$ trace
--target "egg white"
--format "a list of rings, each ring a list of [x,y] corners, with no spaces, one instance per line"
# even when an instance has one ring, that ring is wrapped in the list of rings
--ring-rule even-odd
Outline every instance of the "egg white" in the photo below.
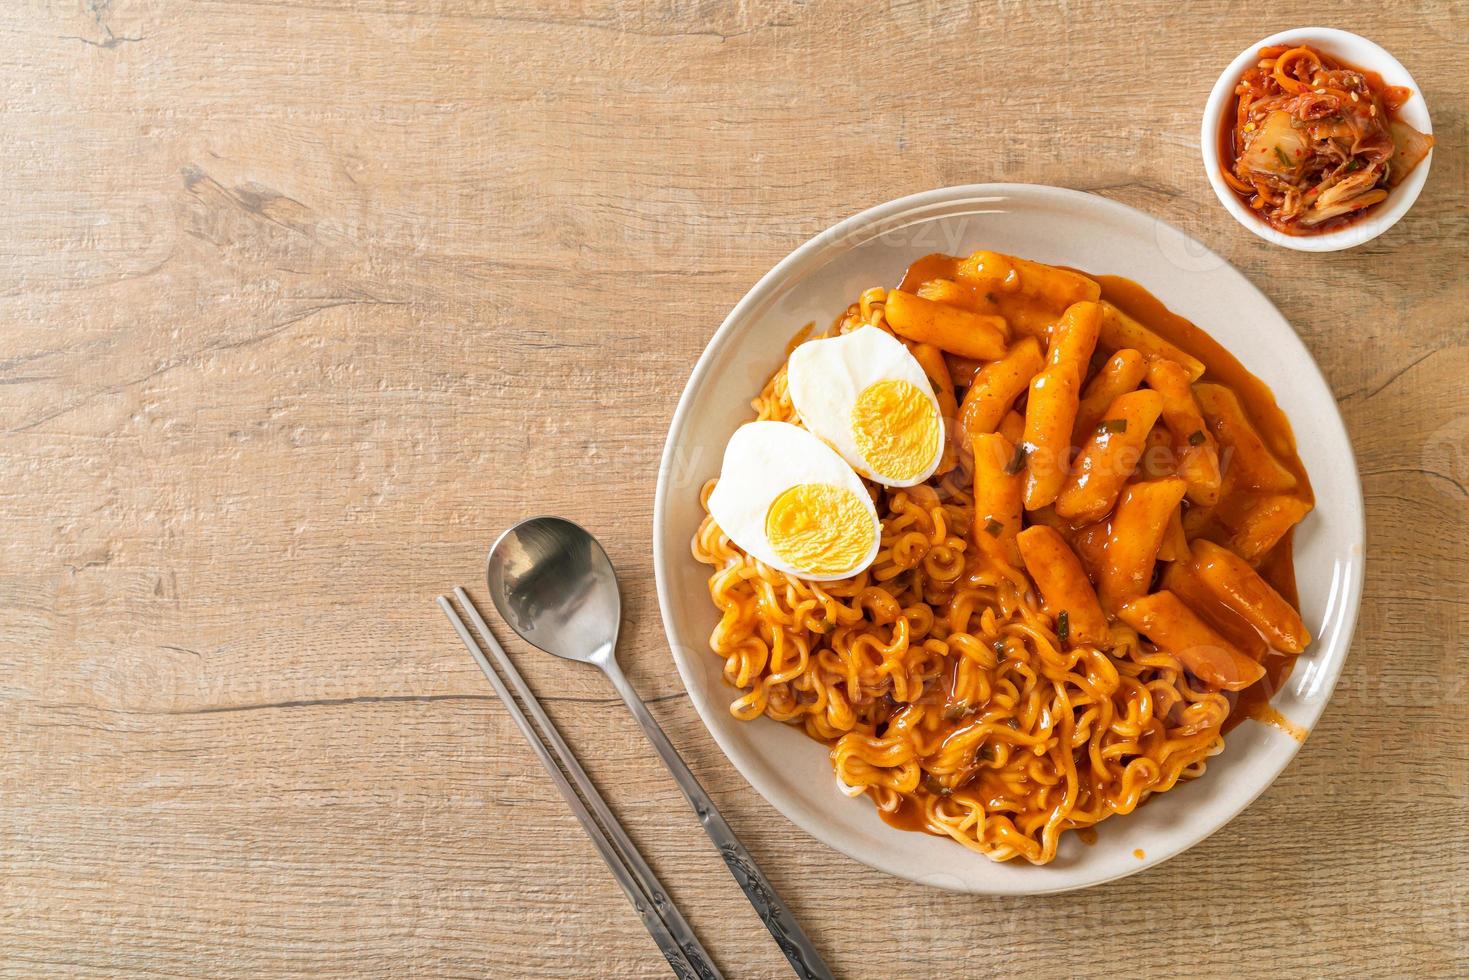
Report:
[[[849,465],[831,448],[804,429],[786,422],[758,421],[745,424],[733,434],[726,447],[720,477],[708,500],[708,509],[716,524],[744,551],[773,568],[810,581],[832,581],[850,577],[870,565],[877,555],[881,526],[865,485]],[[864,505],[873,525],[873,544],[860,563],[839,574],[818,575],[789,564],[775,553],[766,533],[767,514],[773,502],[789,488],[807,483],[828,484],[852,491]]]
[[[853,408],[860,393],[875,383],[892,380],[909,382],[928,397],[942,428],[943,420],[932,387],[921,366],[902,342],[876,327],[864,326],[848,334],[803,343],[790,354],[787,371],[788,387],[792,403],[806,428],[833,447],[858,473],[888,487],[911,487],[929,478],[940,463],[943,439],[937,440],[932,459],[918,475],[908,479],[898,479],[875,471],[858,446],[850,423]]]

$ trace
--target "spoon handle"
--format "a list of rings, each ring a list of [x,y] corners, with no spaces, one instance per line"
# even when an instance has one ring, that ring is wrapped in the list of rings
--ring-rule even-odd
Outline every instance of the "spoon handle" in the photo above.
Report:
[[[678,753],[613,658],[608,658],[601,665],[695,811],[708,835],[717,847],[726,864],[797,975],[804,980],[831,980],[832,974],[811,941]]]

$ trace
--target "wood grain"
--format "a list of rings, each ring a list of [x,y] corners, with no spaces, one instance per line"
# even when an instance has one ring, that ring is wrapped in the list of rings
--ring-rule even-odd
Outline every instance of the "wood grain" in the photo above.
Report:
[[[1425,1],[1322,10],[1320,4],[1008,3],[606,2],[20,0],[0,6],[0,681],[0,976],[661,976],[658,953],[430,600],[456,583],[476,584],[491,535],[527,512],[558,512],[596,529],[625,577],[625,663],[671,736],[842,975],[1463,976],[1469,969],[1469,698],[1463,674],[1469,503],[1469,307],[1466,5]],[[1367,493],[1370,555],[1360,629],[1337,695],[1298,759],[1253,807],[1199,847],[1149,872],[1079,894],[1025,900],[954,896],[886,878],[811,841],[760,799],[723,758],[687,702],[661,637],[647,546],[656,461],[678,391],[713,328],[755,278],[807,236],[868,205],[936,185],[1010,179],[1080,187],[1158,214],[1214,247],[1268,293],[1302,334],[1341,400]],[[1433,111],[1441,146],[1419,205],[1395,230],[1363,248],[1321,257],[1266,247],[1216,205],[1197,158],[1197,116],[1220,65],[1264,33],[1322,21],[1370,34],[1410,65]],[[729,976],[783,977],[785,964],[600,677],[515,647],[512,653]]]

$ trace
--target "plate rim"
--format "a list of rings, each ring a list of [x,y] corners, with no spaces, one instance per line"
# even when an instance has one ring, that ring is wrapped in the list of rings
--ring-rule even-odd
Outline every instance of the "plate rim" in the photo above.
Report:
[[[1254,282],[1216,253],[1162,218],[1094,193],[1051,185],[1017,182],[957,184],[909,194],[866,208],[811,236],[760,277],[726,315],[701,352],[677,402],[660,457],[655,490],[651,543],[653,552],[656,593],[665,634],[681,682],[705,730],[749,786],[784,817],[823,845],[878,871],[919,884],[970,894],[1015,895],[1054,894],[1102,885],[1149,869],[1191,848],[1229,824],[1273,784],[1294,759],[1332,697],[1350,651],[1362,600],[1365,562],[1365,507],[1354,449],[1330,385],[1295,328]],[[1290,719],[1306,733],[1272,758],[1267,777],[1210,829],[1185,843],[1156,850],[1132,867],[1070,883],[1035,887],[983,887],[965,882],[919,878],[899,863],[843,846],[832,838],[819,821],[810,820],[761,786],[742,762],[746,749],[730,744],[705,715],[715,708],[697,682],[698,673],[684,662],[683,643],[675,630],[669,568],[660,541],[664,538],[671,491],[669,478],[677,466],[677,437],[683,433],[697,390],[702,387],[717,355],[734,340],[739,324],[816,258],[823,264],[867,241],[893,231],[883,223],[910,214],[914,219],[895,228],[923,220],[922,210],[939,205],[953,205],[968,198],[1009,199],[1024,197],[1068,200],[1080,208],[1097,208],[1125,219],[1143,219],[1169,231],[1193,250],[1227,268],[1277,314],[1288,329],[1279,341],[1294,344],[1323,390],[1331,397],[1333,412],[1324,421],[1345,448],[1352,533],[1340,612],[1329,620],[1331,639],[1324,650],[1341,653],[1326,662],[1320,699],[1306,705],[1300,717]],[[984,860],[983,856],[963,848],[965,854]],[[709,655],[706,638],[701,653]]]

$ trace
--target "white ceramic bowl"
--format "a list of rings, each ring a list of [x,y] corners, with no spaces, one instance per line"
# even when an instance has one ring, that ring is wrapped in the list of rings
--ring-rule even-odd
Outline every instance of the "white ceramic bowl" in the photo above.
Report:
[[[659,601],[678,670],[697,711],[727,756],[761,794],[802,829],[841,852],[886,872],[930,885],[975,893],[1018,894],[1064,891],[1121,877],[1162,861],[1217,830],[1262,792],[1297,752],[1298,742],[1278,728],[1247,721],[1235,729],[1203,778],[1162,794],[1131,815],[1104,821],[1092,846],[1068,834],[1051,865],[998,864],[949,840],[884,825],[868,798],[849,799],[838,791],[825,748],[792,727],[766,719],[738,722],[727,710],[736,693],[721,681],[721,662],[706,642],[717,618],[706,588],[709,569],[691,557],[690,541],[701,519],[698,489],[717,472],[727,438],[752,413],[748,402],[781,362],[789,337],[807,321],[824,326],[867,286],[895,284],[911,260],[934,251],[966,254],[980,247],[1138,280],[1174,310],[1207,329],[1271,387],[1294,425],[1319,502],[1298,531],[1296,545],[1302,612],[1315,640],[1272,703],[1291,723],[1309,731],[1326,704],[1347,654],[1361,592],[1364,531],[1361,494],[1352,451],[1333,397],[1311,357],[1282,316],[1258,290],[1222,259],[1164,222],[1102,197],[1039,185],[991,184],[938,189],[881,205],[840,223],[797,249],[761,279],[727,316],[695,367],[673,418],[659,474],[654,514],[653,544]]]
[[[1239,223],[1258,236],[1277,245],[1301,251],[1324,252],[1352,248],[1378,237],[1399,221],[1413,205],[1425,184],[1432,160],[1432,151],[1396,189],[1364,218],[1338,230],[1314,235],[1287,235],[1270,227],[1225,183],[1220,162],[1220,129],[1223,117],[1233,106],[1233,90],[1244,71],[1258,60],[1259,49],[1272,45],[1307,43],[1354,66],[1379,73],[1387,85],[1408,87],[1414,94],[1398,113],[1402,120],[1427,135],[1433,131],[1423,92],[1406,68],[1382,47],[1364,37],[1335,28],[1305,27],[1276,33],[1257,42],[1239,54],[1218,78],[1206,102],[1201,129],[1201,147],[1205,171],[1218,199]]]

